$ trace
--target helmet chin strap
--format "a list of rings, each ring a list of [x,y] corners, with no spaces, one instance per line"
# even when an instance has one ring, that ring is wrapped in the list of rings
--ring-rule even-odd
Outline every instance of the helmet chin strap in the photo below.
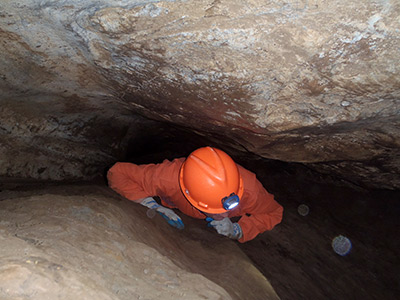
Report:
[[[211,218],[215,220],[221,220],[227,217],[228,217],[228,212],[226,212],[219,214],[212,214],[204,212],[203,212],[206,216]]]

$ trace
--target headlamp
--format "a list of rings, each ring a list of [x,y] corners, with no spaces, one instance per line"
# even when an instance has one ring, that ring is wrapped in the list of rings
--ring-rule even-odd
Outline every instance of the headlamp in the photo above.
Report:
[[[222,198],[222,205],[225,210],[231,210],[236,207],[239,203],[239,197],[234,193],[232,193],[227,197]]]

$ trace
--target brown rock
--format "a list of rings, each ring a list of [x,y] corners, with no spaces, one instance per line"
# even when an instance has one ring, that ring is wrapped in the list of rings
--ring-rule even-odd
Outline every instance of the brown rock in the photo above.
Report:
[[[23,170],[27,162],[32,160],[29,150],[32,145],[39,152],[44,152],[58,144],[64,145],[59,150],[79,159],[82,147],[99,134],[96,130],[77,142],[76,147],[67,147],[72,143],[62,135],[73,136],[87,126],[106,128],[114,117],[123,118],[114,130],[123,131],[139,118],[126,116],[129,112],[187,127],[240,150],[246,150],[271,159],[307,163],[316,169],[334,173],[348,180],[371,187],[400,188],[399,167],[399,33],[398,28],[399,2],[389,1],[380,3],[352,1],[248,1],[239,3],[234,0],[136,3],[116,1],[71,1],[38,3],[26,0],[19,3],[7,2],[1,3],[0,33],[2,37],[0,66],[2,71],[1,125],[2,155],[14,163],[1,163],[0,174],[27,177],[39,177],[46,163],[36,163],[32,170]],[[44,171],[50,179],[89,177],[114,158],[115,145],[129,138],[124,132],[111,144],[107,136],[100,144],[110,146],[109,150],[95,142],[92,149],[85,154],[85,162],[71,163],[68,155],[50,155],[54,168],[62,171]],[[52,120],[40,112],[43,106],[51,108]],[[34,139],[19,138],[33,133]],[[37,120],[35,124],[28,124],[27,119]],[[17,151],[15,160],[9,150]],[[46,135],[46,142],[36,136]],[[103,151],[112,156],[105,159]]]

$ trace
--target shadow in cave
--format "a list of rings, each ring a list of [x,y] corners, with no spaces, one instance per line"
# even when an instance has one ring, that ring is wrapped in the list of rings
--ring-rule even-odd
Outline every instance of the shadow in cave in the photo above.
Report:
[[[175,158],[186,157],[193,151],[200,147],[208,146],[217,147],[223,149],[230,148],[221,141],[227,140],[227,138],[216,135],[211,135],[205,136],[195,133],[188,128],[181,127],[166,123],[160,122],[158,126],[145,129],[140,136],[129,141],[125,160],[137,164],[160,163],[165,159],[172,160]]]
[[[277,161],[265,159],[249,153],[243,154],[223,146],[219,138],[210,139],[184,129],[165,124],[157,128],[151,128],[146,136],[129,142],[126,160],[138,164],[159,163],[166,159],[171,160],[178,157],[185,157],[199,147],[208,145],[218,147],[230,153],[235,161],[256,174],[265,187],[285,209],[282,223],[271,231],[263,233],[253,240],[239,246],[271,283],[281,299],[400,299],[399,251],[400,245],[398,238],[400,207],[400,191],[376,190],[367,190],[331,176],[319,174],[302,164]],[[332,239],[341,235],[348,237],[353,245],[349,254],[341,257],[332,250]],[[309,209],[308,215],[300,215],[298,209],[301,204],[306,205]]]
[[[400,226],[400,191],[380,190],[368,190],[328,175],[323,175],[309,169],[306,165],[265,159],[250,153],[241,152],[223,143],[226,138],[217,136],[204,136],[194,133],[187,129],[163,124],[159,126],[145,129],[138,138],[129,142],[125,160],[138,164],[161,162],[165,159],[184,157],[199,147],[207,145],[218,147],[231,154],[235,161],[256,174],[264,186],[285,209],[282,223],[269,232],[262,233],[253,240],[243,244],[237,244],[269,281],[281,299],[400,299],[400,262],[398,233]],[[10,183],[0,179],[0,189],[6,189],[0,196],[0,200],[32,195],[30,189],[37,188],[39,193],[45,193],[39,187],[48,187],[49,183],[44,182],[10,179]],[[349,255],[341,256],[333,251],[331,243],[334,238],[340,235],[348,237],[353,245]],[[81,194],[80,190],[86,188],[83,182],[74,184],[74,189],[65,191],[68,195]],[[299,214],[298,207],[303,204],[309,206],[309,213],[303,216]],[[52,182],[55,185],[67,183]],[[102,177],[99,183],[104,184]]]

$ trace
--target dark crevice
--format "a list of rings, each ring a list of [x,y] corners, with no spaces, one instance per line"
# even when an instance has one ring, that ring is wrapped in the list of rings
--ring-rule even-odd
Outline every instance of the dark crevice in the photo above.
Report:
[[[399,227],[400,203],[400,191],[361,188],[356,184],[333,175],[319,173],[301,163],[290,163],[262,158],[256,155],[233,150],[221,143],[181,128],[165,124],[147,136],[129,142],[127,161],[138,163],[157,163],[179,157],[185,157],[192,151],[199,147],[209,145],[219,147],[231,154],[236,162],[254,172],[265,187],[285,209],[283,222],[270,232],[267,232],[244,244],[237,244],[251,258],[257,267],[271,282],[281,299],[349,299],[356,289],[362,288],[357,295],[363,299],[393,299],[400,294],[400,283],[396,266],[400,265],[399,257],[396,253],[400,246],[397,236]],[[353,248],[348,256],[342,257],[333,251],[331,244],[334,237],[342,234],[352,240]],[[297,209],[300,204],[306,204],[310,209],[309,215],[303,217],[298,214]],[[343,278],[339,282],[334,278]]]
[[[220,148],[231,154],[235,161],[256,174],[264,186],[285,209],[282,223],[271,231],[263,233],[250,242],[238,245],[270,282],[281,299],[397,299],[400,294],[400,278],[398,274],[400,242],[398,238],[398,228],[400,228],[400,191],[361,188],[334,175],[320,173],[301,163],[291,163],[267,159],[251,153],[237,150],[228,143],[224,143],[228,138],[214,135],[194,133],[190,129],[159,122],[157,126],[143,128],[141,134],[128,141],[123,160],[138,164],[159,163],[166,159],[171,160],[178,157],[185,157],[199,147],[208,145]],[[31,195],[34,189],[39,195],[49,189],[57,193],[72,195],[80,192],[87,182],[78,181],[64,182],[50,182],[35,180],[8,178],[0,182],[1,195],[0,200],[16,198],[22,195]],[[353,248],[347,256],[340,256],[334,252],[331,245],[332,239],[340,234],[352,240]],[[114,162],[103,166],[103,174],[91,182],[94,187],[106,185],[105,173]],[[298,206],[305,203],[309,208],[309,214],[305,216],[298,215]],[[75,190],[68,190],[66,184],[75,184]]]

